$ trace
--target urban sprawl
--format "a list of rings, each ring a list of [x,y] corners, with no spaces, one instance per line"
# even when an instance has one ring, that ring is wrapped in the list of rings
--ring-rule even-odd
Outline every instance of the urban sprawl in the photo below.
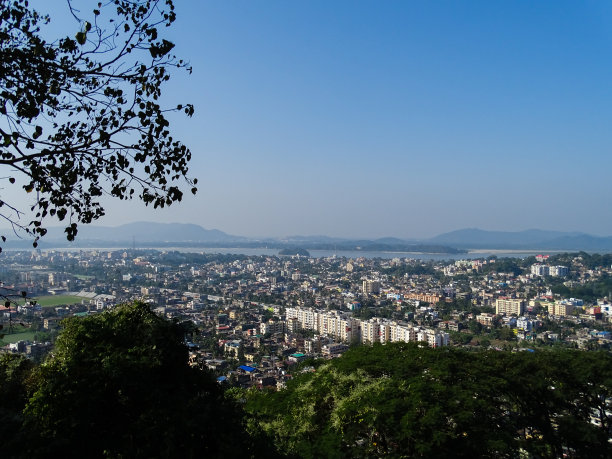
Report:
[[[98,314],[114,305],[134,301],[147,302],[158,314],[192,325],[185,337],[191,363],[214,370],[219,382],[247,387],[282,388],[291,375],[292,365],[311,358],[335,358],[352,346],[402,341],[420,343],[431,347],[460,346],[470,349],[488,348],[532,352],[541,346],[560,346],[591,350],[611,347],[612,313],[609,291],[597,296],[612,274],[612,267],[596,261],[609,262],[605,257],[585,254],[540,255],[523,259],[484,259],[437,262],[405,258],[385,259],[313,258],[301,256],[254,256],[145,250],[36,251],[2,252],[0,293],[8,299],[0,309],[4,337],[1,343],[3,352],[21,352],[38,360],[51,350],[65,317]],[[575,291],[588,293],[586,299],[571,296]]]

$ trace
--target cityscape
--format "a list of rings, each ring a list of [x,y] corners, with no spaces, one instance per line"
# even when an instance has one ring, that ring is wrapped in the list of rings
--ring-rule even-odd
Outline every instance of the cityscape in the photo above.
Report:
[[[50,349],[50,340],[57,332],[63,317],[96,314],[120,304],[141,300],[166,318],[192,321],[199,331],[188,344],[198,362],[214,366],[219,377],[232,379],[245,365],[267,363],[266,376],[273,376],[274,385],[281,383],[291,364],[308,358],[337,357],[352,345],[397,342],[422,342],[431,347],[451,346],[520,351],[552,346],[590,350],[611,348],[612,306],[609,296],[612,290],[610,257],[582,254],[538,255],[523,259],[495,258],[435,262],[409,258],[381,259],[293,256],[255,256],[126,249],[120,250],[5,252],[2,256],[3,293],[26,291],[26,298],[2,308],[5,330],[9,325],[21,331],[5,336],[5,349],[38,356]],[[248,387],[256,382],[251,379],[241,385]],[[583,291],[584,297],[573,297]]]
[[[9,459],[210,458],[296,459],[399,458],[607,459],[612,457],[612,216],[608,210],[612,107],[612,4],[601,0],[426,2],[353,0],[180,2],[173,0],[0,0],[0,425],[0,455]]]

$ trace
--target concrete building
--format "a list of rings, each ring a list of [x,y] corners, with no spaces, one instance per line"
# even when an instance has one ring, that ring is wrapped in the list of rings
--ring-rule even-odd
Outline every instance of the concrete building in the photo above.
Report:
[[[560,316],[566,316],[571,315],[574,309],[574,305],[569,302],[555,302],[548,305],[548,311],[549,315]]]
[[[279,333],[284,333],[286,330],[286,325],[285,321],[275,321],[271,320],[268,322],[260,324],[260,333],[264,335],[268,333],[274,334]]]
[[[525,299],[503,298],[498,298],[495,303],[496,309],[496,314],[501,315],[510,315],[515,314],[520,317],[525,311]]]
[[[557,277],[564,277],[569,275],[569,268],[565,266],[552,266],[549,268],[549,272],[550,276]]]
[[[363,281],[362,286],[362,290],[364,294],[376,294],[380,293],[380,282],[375,280],[367,280],[367,279]]]

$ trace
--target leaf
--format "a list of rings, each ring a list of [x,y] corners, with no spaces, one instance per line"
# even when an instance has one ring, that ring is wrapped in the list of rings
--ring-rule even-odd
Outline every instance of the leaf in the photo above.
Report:
[[[86,42],[86,36],[87,38],[86,32],[81,31],[81,32],[76,33],[75,38],[77,42],[81,45],[84,45]]]
[[[163,39],[161,44],[156,44],[152,45],[149,49],[150,54],[154,58],[162,57],[168,53],[173,49],[175,45],[171,42],[165,39]]]

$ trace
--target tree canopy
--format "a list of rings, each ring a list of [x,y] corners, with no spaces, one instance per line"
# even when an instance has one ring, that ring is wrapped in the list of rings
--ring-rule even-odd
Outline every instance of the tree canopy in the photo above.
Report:
[[[29,440],[19,457],[158,457],[235,456],[244,447],[240,419],[231,405],[224,400],[223,391],[209,372],[188,365],[188,352],[184,342],[185,331],[182,326],[158,316],[143,303],[134,303],[100,314],[84,318],[75,317],[66,320],[51,357],[36,370],[34,387],[24,410],[24,430]]]
[[[612,433],[609,415],[612,395],[612,358],[609,353],[569,351],[529,353],[485,352],[473,353],[451,348],[432,349],[406,343],[356,347],[330,363],[320,363],[315,370],[299,375],[278,393],[246,392],[246,409],[251,433],[267,436],[280,451],[300,457],[520,457],[531,454],[535,457],[610,457],[612,449],[608,441]]]
[[[88,10],[77,9],[70,0],[66,4],[66,12],[74,21],[74,28],[66,36],[51,40],[46,37],[45,26],[53,19],[32,9],[26,0],[0,0],[0,166],[4,166],[6,186],[21,186],[32,198],[31,208],[23,209],[22,200],[11,202],[0,194],[0,216],[16,229],[25,230],[34,237],[34,243],[47,232],[45,218],[54,217],[66,223],[65,230],[68,240],[75,239],[78,223],[89,223],[105,214],[100,197],[107,195],[123,200],[138,197],[146,204],[162,207],[181,200],[183,194],[179,184],[182,180],[195,194],[197,179],[188,178],[191,151],[171,134],[168,113],[176,110],[191,117],[194,108],[189,104],[163,107],[160,100],[163,84],[169,80],[172,68],[188,68],[188,64],[171,53],[174,44],[163,37],[165,29],[173,23],[176,17],[172,0],[116,0],[93,3]],[[26,210],[34,216],[30,222],[21,220]]]

